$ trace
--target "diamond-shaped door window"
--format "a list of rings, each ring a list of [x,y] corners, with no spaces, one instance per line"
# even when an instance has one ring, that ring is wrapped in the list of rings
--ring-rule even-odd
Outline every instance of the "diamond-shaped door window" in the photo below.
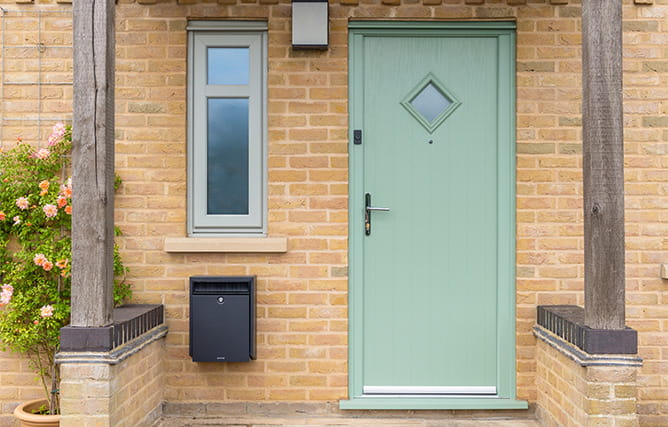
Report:
[[[407,110],[412,115],[431,133],[461,104],[451,92],[447,90],[443,84],[439,82],[433,74],[429,73],[408,95],[401,103]]]
[[[410,103],[413,107],[419,113],[430,123],[434,121],[441,113],[445,111],[452,102],[446,97],[430,82],[430,83],[421,90]]]

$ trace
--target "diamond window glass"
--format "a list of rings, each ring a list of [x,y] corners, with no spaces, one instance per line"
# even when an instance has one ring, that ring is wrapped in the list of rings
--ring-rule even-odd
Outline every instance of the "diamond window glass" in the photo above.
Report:
[[[427,122],[431,123],[442,113],[443,113],[452,102],[437,89],[431,81],[430,83],[421,90],[410,102],[417,112],[421,114],[425,118]]]
[[[454,111],[461,103],[431,72],[426,77],[415,86],[401,103],[404,108],[423,126],[426,128],[429,133],[433,133]]]

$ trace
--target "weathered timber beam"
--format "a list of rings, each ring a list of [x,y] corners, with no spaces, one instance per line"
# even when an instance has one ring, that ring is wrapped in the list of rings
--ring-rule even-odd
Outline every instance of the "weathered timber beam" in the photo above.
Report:
[[[585,325],[593,329],[622,329],[625,325],[624,205],[623,190],[622,31],[622,2],[618,0],[583,0],[582,15],[583,81],[583,150],[585,289]]]
[[[115,30],[114,22],[115,0],[73,1],[74,98],[73,115],[73,147],[72,158],[73,180],[72,271],[72,305],[71,326],[76,327],[100,327],[112,324],[113,294],[113,260],[114,150],[114,78]]]

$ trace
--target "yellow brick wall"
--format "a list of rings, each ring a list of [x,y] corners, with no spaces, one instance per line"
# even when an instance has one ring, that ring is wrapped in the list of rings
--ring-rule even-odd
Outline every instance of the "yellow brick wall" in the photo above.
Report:
[[[55,122],[70,119],[71,115],[72,87],[72,26],[71,7],[46,2],[38,7],[32,4],[18,5],[14,1],[0,0],[0,5],[5,11],[0,10],[0,72],[2,76],[0,83],[0,143],[4,146],[13,143],[19,136],[25,141],[45,144],[51,127]]]
[[[519,398],[536,402],[536,341],[531,333],[537,304],[583,304],[580,96],[580,2],[480,0],[337,0],[330,2],[330,47],[326,52],[290,50],[290,3],[284,0],[119,0],[117,8],[117,170],[124,182],[116,199],[116,221],[124,233],[121,243],[137,302],[165,303],[168,323],[166,397],[170,401],[303,400],[336,400],[347,397],[347,22],[351,18],[418,19],[517,19],[517,377]],[[267,19],[269,26],[269,235],[289,237],[287,254],[168,254],[162,250],[165,236],[185,236],[186,18]],[[663,376],[668,358],[668,312],[664,284],[658,276],[659,263],[668,261],[668,186],[668,64],[668,1],[660,0],[643,7],[624,0],[624,34],[628,324],[640,331],[640,355],[646,362],[639,374],[641,420],[649,425],[668,424],[668,384]],[[258,275],[258,361],[248,364],[193,364],[188,357],[188,276],[204,274]],[[48,0],[26,5],[0,0],[7,9],[65,8]],[[5,371],[0,366],[0,399],[11,406],[17,399],[4,384]],[[65,117],[69,117],[70,90],[64,88],[59,104]],[[3,144],[8,144],[22,129],[3,126]],[[16,111],[14,100],[2,99],[2,114]],[[20,27],[13,27],[4,34],[20,33]],[[20,107],[30,112],[35,105]]]
[[[630,366],[582,366],[564,353],[541,339],[537,340],[537,366],[536,379],[538,411],[538,418],[544,427],[592,427],[605,426],[634,427],[639,425],[637,412],[637,385],[636,380],[637,368]],[[646,425],[654,424],[648,421]]]
[[[164,339],[156,339],[117,364],[95,362],[83,363],[77,361],[61,364],[62,377],[61,422],[62,427],[87,426],[149,426],[160,416],[162,403],[164,399]]]
[[[577,364],[560,352],[541,340],[537,340],[536,363],[537,368],[535,380],[537,391],[537,401],[539,408],[539,416],[545,427],[577,427],[586,425],[585,400],[584,391],[586,387],[585,382],[585,368]]]
[[[161,406],[164,399],[164,375],[165,371],[164,362],[165,356],[164,339],[158,339],[112,368],[114,376],[111,384],[112,392],[110,403],[110,412],[111,426],[135,426],[150,425],[161,415]]]
[[[0,353],[0,426],[5,427],[14,426],[13,418],[11,415],[15,407],[19,404],[30,400],[44,398],[45,396],[43,388],[37,386],[35,379],[35,374],[28,364],[27,360],[23,360],[17,355],[9,353]]]

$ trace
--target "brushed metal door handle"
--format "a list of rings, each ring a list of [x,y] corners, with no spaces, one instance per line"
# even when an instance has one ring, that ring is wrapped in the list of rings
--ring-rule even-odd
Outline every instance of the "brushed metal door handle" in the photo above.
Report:
[[[387,207],[379,207],[371,206],[371,193],[365,193],[365,218],[364,223],[365,229],[365,233],[367,236],[371,234],[371,212],[374,211],[387,212],[391,209]]]

